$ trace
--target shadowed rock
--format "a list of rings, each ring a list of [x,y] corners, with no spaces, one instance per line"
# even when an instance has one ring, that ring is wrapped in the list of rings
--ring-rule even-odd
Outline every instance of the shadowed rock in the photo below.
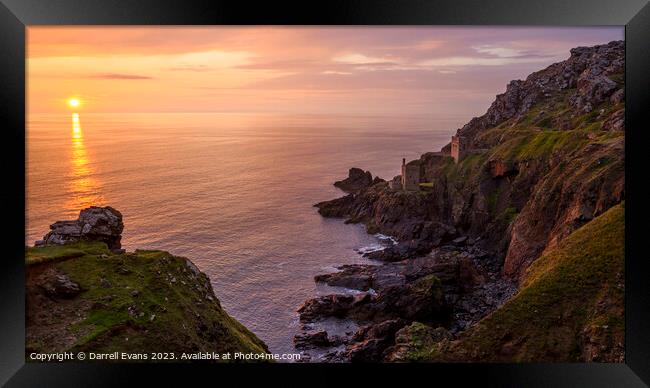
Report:
[[[322,347],[330,345],[330,342],[326,331],[318,331],[313,333],[305,333],[294,336],[294,344],[297,349],[304,349],[318,347]]]
[[[349,168],[349,177],[343,180],[335,182],[334,186],[346,192],[350,193],[354,193],[359,191],[372,185],[373,183],[373,179],[371,174],[368,170],[364,172],[362,169],[352,167],[354,168]]]

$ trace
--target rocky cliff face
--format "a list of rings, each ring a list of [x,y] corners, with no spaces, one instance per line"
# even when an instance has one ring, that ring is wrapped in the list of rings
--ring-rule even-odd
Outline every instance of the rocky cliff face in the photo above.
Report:
[[[552,247],[574,230],[624,199],[624,43],[619,41],[600,46],[572,48],[570,58],[531,75],[526,80],[510,82],[505,93],[498,96],[485,115],[474,119],[456,132],[465,140],[468,155],[457,164],[445,153],[450,147],[422,155],[419,161],[422,180],[432,185],[427,191],[411,192],[390,189],[387,183],[378,182],[355,194],[316,205],[323,216],[346,217],[349,222],[363,222],[372,230],[396,236],[401,242],[429,249],[460,236],[480,240],[480,245],[492,253],[492,260],[502,267],[503,274],[514,279],[521,279],[527,267],[548,248]]]
[[[537,104],[550,98],[559,91],[573,90],[567,101],[575,114],[588,113],[611,98],[614,103],[622,102],[624,95],[622,88],[624,65],[624,41],[615,41],[608,44],[589,47],[578,47],[570,50],[570,58],[565,61],[554,64],[543,70],[533,73],[524,80],[514,80],[507,85],[505,93],[498,95],[484,116],[473,119],[456,133],[468,139],[470,148],[481,148],[487,144],[481,142],[477,137],[480,132],[514,118],[521,118]],[[570,123],[557,120],[558,129],[569,129]]]

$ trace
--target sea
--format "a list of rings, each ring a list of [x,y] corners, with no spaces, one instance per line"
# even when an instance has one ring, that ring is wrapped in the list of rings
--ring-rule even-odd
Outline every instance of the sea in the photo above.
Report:
[[[31,245],[49,231],[49,225],[58,220],[76,219],[80,210],[89,206],[113,206],[124,216],[123,247],[129,251],[137,249],[158,249],[189,258],[210,277],[215,293],[228,313],[249,328],[267,344],[273,353],[296,353],[292,340],[300,327],[296,310],[307,299],[338,290],[313,282],[314,275],[334,271],[338,265],[369,262],[359,253],[381,247],[386,240],[383,236],[367,234],[364,227],[321,217],[313,204],[345,195],[332,182],[347,177],[349,167],[359,167],[385,179],[399,175],[402,158],[412,160],[429,151],[438,151],[468,118],[464,117],[380,117],[228,113],[110,113],[65,112],[58,114],[34,114],[28,116],[26,132],[26,245]]]

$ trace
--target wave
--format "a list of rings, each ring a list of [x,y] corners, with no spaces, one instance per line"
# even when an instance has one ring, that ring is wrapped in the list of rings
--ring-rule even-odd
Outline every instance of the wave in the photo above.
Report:
[[[373,235],[378,241],[378,242],[358,248],[354,249],[354,251],[361,255],[384,250],[388,247],[395,245],[399,242],[397,239],[391,236],[386,235],[379,233]]]

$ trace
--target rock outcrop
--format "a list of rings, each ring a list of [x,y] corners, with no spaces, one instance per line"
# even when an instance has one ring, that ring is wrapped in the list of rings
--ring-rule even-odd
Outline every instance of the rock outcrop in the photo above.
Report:
[[[354,168],[350,168],[348,177],[346,179],[334,182],[334,186],[348,193],[355,193],[372,185],[373,183],[373,179],[371,174],[368,170],[364,172],[362,169],[352,167]]]
[[[497,126],[510,119],[522,117],[532,109],[534,105],[558,92],[572,89],[576,91],[570,95],[569,102],[570,106],[578,113],[588,113],[622,88],[622,76],[624,72],[624,53],[625,45],[623,41],[615,41],[607,44],[590,47],[578,47],[571,49],[569,59],[552,65],[545,69],[531,74],[524,80],[514,80],[508,84],[504,93],[497,95],[495,100],[487,111],[485,115],[474,119],[457,131],[459,135],[469,140],[470,148],[484,148],[485,144],[478,139],[477,135],[486,129]]]
[[[60,245],[83,241],[100,241],[106,243],[109,249],[113,250],[117,250],[121,249],[121,235],[124,227],[121,213],[115,209],[109,206],[105,207],[97,207],[93,206],[88,208],[81,210],[77,220],[69,221],[58,221],[50,226],[51,231],[44,236],[43,239],[36,242],[35,246],[52,245]]]

